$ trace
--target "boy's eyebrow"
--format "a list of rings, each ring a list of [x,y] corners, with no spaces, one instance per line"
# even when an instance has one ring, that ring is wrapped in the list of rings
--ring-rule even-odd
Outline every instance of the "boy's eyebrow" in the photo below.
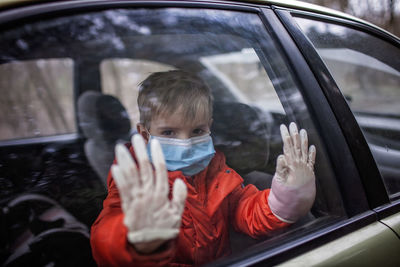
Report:
[[[176,127],[165,125],[167,126],[162,125],[164,126],[157,126],[154,128],[158,128],[156,129],[161,130],[171,129],[173,130],[178,129],[181,127]],[[200,124],[202,125],[197,125],[192,128],[204,128],[208,127],[208,124]]]
[[[178,129],[178,127],[164,126],[158,126],[160,127],[155,127],[159,130],[163,130],[170,129],[175,130],[173,129]]]
[[[208,127],[208,124],[202,124],[200,125],[199,125],[193,128],[203,128]]]

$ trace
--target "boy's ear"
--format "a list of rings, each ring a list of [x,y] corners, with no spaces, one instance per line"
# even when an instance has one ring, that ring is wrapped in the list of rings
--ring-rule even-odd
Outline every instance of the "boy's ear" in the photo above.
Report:
[[[150,136],[150,135],[145,126],[141,123],[137,123],[137,130],[138,134],[140,134],[144,139],[146,143],[147,144],[149,140]]]
[[[212,117],[209,121],[209,125],[208,125],[211,130],[212,122],[213,124],[213,119]]]

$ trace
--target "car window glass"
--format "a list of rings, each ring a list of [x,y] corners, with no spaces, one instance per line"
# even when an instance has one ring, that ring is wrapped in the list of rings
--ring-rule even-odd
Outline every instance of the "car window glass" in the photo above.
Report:
[[[136,132],[136,124],[139,120],[136,98],[139,90],[139,83],[153,72],[175,69],[181,69],[195,73],[204,80],[212,90],[214,101],[213,123],[211,131],[215,147],[225,153],[228,165],[243,176],[245,185],[253,184],[260,189],[269,188],[275,169],[277,156],[282,153],[282,143],[279,131],[279,125],[295,121],[307,129],[311,142],[321,148],[318,158],[319,195],[312,214],[303,220],[315,221],[319,218],[338,218],[344,214],[340,197],[330,165],[301,94],[294,82],[284,61],[258,17],[244,13],[234,13],[237,19],[230,21],[231,12],[212,10],[207,11],[178,9],[164,9],[152,14],[152,20],[147,19],[147,10],[125,11],[113,12],[114,18],[118,14],[121,20],[128,21],[137,26],[136,31],[129,31],[120,36],[115,37],[111,44],[122,42],[121,47],[127,56],[104,60],[101,65],[102,92],[116,97],[122,102],[129,114],[132,127],[131,132]],[[237,253],[250,244],[258,243],[262,241],[249,239],[239,234],[232,234],[232,248]],[[98,16],[103,19],[107,19],[110,12]],[[205,27],[212,24],[216,27],[211,28]]]
[[[400,58],[400,50],[396,47],[387,42],[367,33],[347,27],[330,23],[300,18],[296,18],[299,24],[315,46],[319,54],[326,64],[347,101],[355,116],[366,138],[383,178],[389,193],[393,195],[400,192],[400,104],[400,61],[395,59]]]
[[[16,61],[0,65],[0,78],[1,100],[0,109],[1,122],[0,131],[0,140],[6,140],[56,135],[76,132],[75,115],[73,93],[73,60],[65,58],[63,59],[42,59],[22,61]]]
[[[201,248],[209,259],[215,259],[230,254],[229,249],[235,255],[254,250],[256,246],[265,250],[294,239],[300,238],[346,217],[339,189],[323,142],[298,86],[280,51],[259,17],[253,13],[211,9],[157,8],[153,9],[120,9],[77,14],[30,23],[28,27],[15,27],[2,32],[0,63],[4,65],[24,60],[37,61],[48,58],[72,58],[71,75],[73,82],[66,85],[61,84],[61,91],[69,90],[77,93],[72,105],[77,109],[74,123],[78,125],[78,138],[41,143],[36,142],[0,147],[3,160],[0,166],[0,182],[5,185],[2,203],[9,208],[14,199],[21,195],[33,194],[41,200],[44,195],[47,202],[54,201],[78,222],[82,223],[82,231],[89,237],[89,228],[99,213],[106,194],[107,176],[114,157],[114,150],[117,143],[127,143],[135,132],[138,119],[136,97],[140,82],[152,72],[174,69],[181,69],[195,74],[203,80],[211,89],[214,100],[213,121],[211,132],[215,148],[224,153],[228,166],[234,169],[244,180],[243,186],[251,184],[261,190],[269,188],[274,174],[278,155],[283,153],[279,126],[294,121],[298,126],[307,130],[310,144],[317,146],[316,173],[317,196],[311,211],[302,220],[283,231],[273,232],[259,239],[253,239],[230,228],[230,246],[215,256],[216,251],[207,246]],[[25,227],[30,227],[29,211],[23,210],[27,222],[8,236],[5,243],[14,244]],[[17,257],[15,247],[10,244],[7,248],[7,256]],[[216,241],[220,240],[216,233],[208,237]],[[57,80],[65,74],[61,71],[56,71]],[[14,46],[15,42],[24,42],[24,46]],[[226,206],[215,212],[227,211]],[[34,212],[41,215],[42,209]],[[230,217],[224,216],[227,224]],[[12,223],[4,228],[13,228]],[[40,128],[38,121],[32,121]],[[46,224],[50,229],[54,224]],[[77,247],[70,246],[71,251]]]

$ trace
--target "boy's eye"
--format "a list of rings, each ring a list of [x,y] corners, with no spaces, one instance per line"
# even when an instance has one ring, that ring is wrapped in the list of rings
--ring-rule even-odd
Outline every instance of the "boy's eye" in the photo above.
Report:
[[[205,131],[202,129],[195,129],[194,131],[193,129],[193,134],[197,135],[201,135],[205,134]]]
[[[174,134],[175,133],[171,130],[165,130],[161,132],[161,135],[166,136],[170,136]]]

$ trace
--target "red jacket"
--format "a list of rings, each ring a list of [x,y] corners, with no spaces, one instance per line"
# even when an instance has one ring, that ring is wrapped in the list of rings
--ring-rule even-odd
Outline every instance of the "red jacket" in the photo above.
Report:
[[[192,178],[184,176],[181,171],[168,172],[170,188],[171,191],[174,180],[179,177],[184,181],[188,189],[188,193],[182,220],[180,234],[176,239],[169,242],[161,251],[150,255],[138,254],[127,240],[127,229],[123,223],[123,216],[118,190],[110,173],[108,177],[108,195],[103,204],[103,209],[91,229],[91,245],[94,258],[99,266],[176,266],[199,265],[230,254],[229,235],[229,226],[231,222],[236,230],[247,234],[254,238],[267,235],[273,230],[289,225],[281,221],[272,214],[267,201],[270,190],[259,191],[254,185],[242,186],[243,180],[236,172],[225,164],[225,157],[222,152],[217,152],[207,168]]]

